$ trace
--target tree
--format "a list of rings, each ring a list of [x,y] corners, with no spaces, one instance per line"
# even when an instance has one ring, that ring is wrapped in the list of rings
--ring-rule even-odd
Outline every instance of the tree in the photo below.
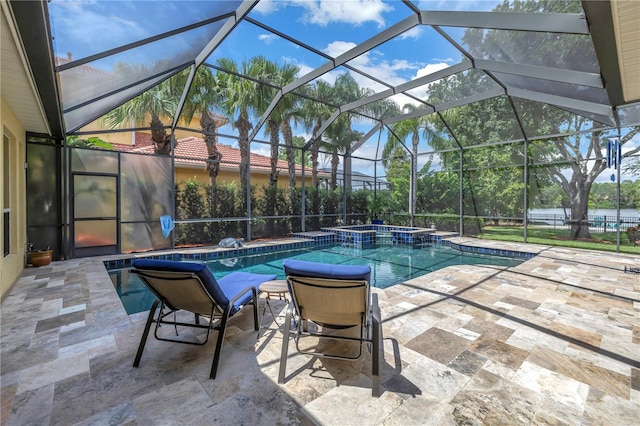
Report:
[[[90,148],[96,148],[108,150],[114,150],[113,145],[97,137],[90,137],[86,139],[83,139],[76,135],[71,135],[66,137],[66,142],[67,146],[79,147]]]
[[[403,158],[405,153],[402,153],[401,145],[404,146],[404,139],[411,134],[412,148],[411,153],[412,153],[409,171],[409,175],[416,179],[412,188],[414,193],[408,194],[409,203],[414,203],[416,199],[417,185],[416,173],[418,149],[420,132],[426,125],[426,116],[421,116],[396,122],[389,134],[388,140],[382,152],[383,166],[388,167],[392,167],[390,158]],[[403,107],[403,113],[407,114],[415,111],[419,108],[412,104],[405,104]],[[394,187],[398,188],[400,182],[394,181]]]
[[[420,130],[425,127],[425,116],[421,116],[396,122],[392,127],[392,132],[389,132],[388,139],[383,150],[382,158],[385,158],[394,151],[398,144],[403,143],[405,138],[411,134],[412,148],[413,146],[412,152],[417,155],[419,140]],[[404,114],[412,113],[418,109],[418,107],[412,104],[405,104],[402,109]]]
[[[385,102],[379,102],[364,106],[361,111],[348,111],[340,114],[336,120],[331,124],[327,130],[327,135],[330,140],[328,144],[332,155],[332,180],[331,187],[336,189],[337,185],[336,175],[339,161],[338,153],[344,153],[344,171],[348,178],[342,183],[345,190],[351,189],[351,146],[365,135],[361,132],[353,131],[351,127],[352,121],[356,116],[361,117],[358,112],[369,114],[376,113],[382,115],[383,108],[380,106],[388,104]],[[333,88],[333,94],[337,103],[343,105],[350,103],[369,96],[373,95],[372,89],[361,88],[351,74],[347,73],[342,73],[336,79]]]
[[[294,188],[296,184],[295,163],[296,165],[296,152],[294,138],[291,125],[291,122],[298,123],[302,121],[300,107],[300,102],[298,98],[291,94],[286,94],[280,102],[281,129],[285,143],[285,149],[288,166],[289,182],[289,188]],[[281,76],[286,78],[286,75]],[[296,68],[296,75],[297,73],[297,66]]]
[[[311,162],[309,156],[306,152],[304,154],[301,148],[306,144],[306,140],[301,136],[293,136],[293,144],[295,157],[294,158],[294,163],[298,165],[303,165],[303,163],[305,167],[311,167]],[[280,160],[288,160],[286,152],[280,151],[278,155]]]
[[[150,88],[134,98],[106,114],[102,119],[106,126],[111,129],[118,128],[127,122],[132,121],[133,126],[143,126],[144,121],[150,118],[151,137],[154,145],[154,154],[169,155],[171,151],[171,138],[167,133],[162,120],[175,114],[181,91],[174,82],[180,78],[180,73],[172,77]],[[118,64],[119,73],[134,73],[137,72],[128,65]],[[122,71],[123,67],[128,70]]]
[[[327,147],[331,153],[331,173],[330,188],[337,189],[337,172],[339,164],[339,154],[347,152],[351,148],[352,143],[360,139],[365,135],[361,132],[352,130],[351,127],[350,119],[347,114],[342,114],[326,129],[327,143]],[[349,187],[345,181],[343,184],[345,190]]]
[[[298,104],[298,98],[288,93],[280,99],[268,118],[266,132],[270,135],[271,155],[271,170],[269,184],[273,186],[277,186],[277,163],[279,156],[279,134],[282,130],[288,160],[289,188],[295,187],[295,159],[293,149],[293,135],[291,127],[291,120],[297,120],[299,115]],[[274,62],[261,58],[263,70],[262,79],[277,87],[281,88],[294,81],[299,71],[297,66],[286,63],[280,66]],[[264,85],[261,89],[263,93],[261,97],[262,102],[258,112],[264,113],[277,93],[271,86]]]
[[[269,135],[270,145],[270,164],[269,185],[273,190],[268,192],[274,196],[267,213],[270,216],[274,214],[275,204],[275,199],[278,175],[277,164],[279,148],[280,116],[280,111],[277,104],[266,120],[265,134]],[[261,69],[257,77],[262,80],[270,84],[263,84],[258,85],[257,89],[259,93],[257,97],[258,105],[256,114],[263,115],[276,94],[276,90],[272,85],[277,85],[278,75],[278,64],[261,56],[253,58]]]
[[[570,155],[572,159],[569,166],[572,173],[569,178],[563,173],[566,169],[556,166],[551,166],[550,170],[554,179],[558,182],[569,198],[571,209],[571,237],[575,239],[584,238],[591,238],[589,227],[588,213],[590,192],[595,181],[602,172],[607,169],[606,159],[603,153],[606,145],[606,134],[593,125],[591,134],[555,139],[555,145],[562,156]],[[620,144],[623,145],[640,132],[640,126],[629,130],[620,140]],[[576,130],[582,129],[585,118],[577,117]],[[587,154],[583,155],[584,147],[581,151],[580,147],[584,142],[585,137],[588,142]],[[595,159],[590,167],[588,159]],[[640,147],[630,152],[638,152]]]
[[[597,122],[550,105],[521,99],[512,99],[523,127],[532,135],[563,134],[590,131],[576,136],[553,138],[530,146],[529,158],[537,163],[547,165],[535,169],[537,173],[547,174],[539,180],[543,182],[548,178],[556,182],[566,194],[571,207],[571,238],[590,238],[587,218],[589,194],[594,181],[607,168],[603,154],[606,138],[610,137]],[[463,37],[463,42],[473,56],[499,61],[533,64],[554,68],[593,72],[597,67],[597,60],[588,37],[561,37],[553,33],[523,32],[469,29]],[[454,130],[454,136],[463,146],[486,142],[506,141],[522,136],[507,98],[501,97],[494,100],[475,103],[457,108],[458,113],[465,118]],[[431,87],[429,103],[438,104],[445,100],[463,97],[469,86],[480,92],[490,87],[492,80],[482,73],[468,73],[436,83]],[[521,198],[517,191],[504,186],[505,173],[491,177],[499,168],[486,161],[484,170],[473,173],[473,181],[467,179],[468,187],[476,190],[493,188],[482,195],[476,193],[476,200],[491,201],[494,205],[484,213],[496,214],[495,209],[504,209],[497,204],[497,198],[510,195]],[[543,2],[528,0],[511,3],[505,1],[493,10],[503,12],[547,12],[582,13],[581,3],[570,1]],[[474,148],[473,153],[465,154],[465,167],[469,168],[469,161],[476,162],[493,155],[493,163],[503,164],[507,167],[515,164],[513,158],[524,156],[524,144],[505,144],[505,152],[487,148]],[[632,128],[623,135],[620,142],[625,145],[640,129]],[[523,181],[523,174],[512,168],[509,179]],[[639,147],[625,154],[631,155],[639,151]],[[511,207],[518,210],[517,203],[510,203]],[[453,155],[446,156],[452,161],[457,161]],[[486,194],[495,194],[487,200]]]
[[[444,137],[436,129],[439,119],[437,115],[431,114],[395,122],[388,135],[388,140],[382,152],[382,164],[387,170],[387,177],[390,171],[394,187],[399,188],[406,186],[410,188],[410,181],[406,180],[406,185],[403,177],[395,176],[393,170],[401,170],[395,162],[406,163],[410,166],[407,178],[412,175],[414,179],[413,192],[406,194],[411,204],[418,200],[418,186],[425,181],[417,178],[417,162],[419,151],[420,133],[428,144],[435,146],[445,146],[448,139]],[[403,141],[410,135],[411,137],[411,162],[407,161],[407,148]],[[407,114],[414,112],[420,108],[413,104],[405,104],[402,113]],[[455,121],[454,113],[449,113],[450,120]],[[430,166],[431,160],[427,164]],[[403,205],[407,205],[398,200]]]
[[[219,71],[216,76],[219,85],[220,95],[218,106],[220,110],[232,123],[239,133],[238,142],[241,155],[241,161],[239,167],[243,198],[242,202],[248,215],[246,202],[249,190],[248,186],[250,158],[249,133],[253,126],[250,120],[255,117],[262,101],[261,97],[262,93],[259,89],[259,85],[253,80],[259,78],[262,72],[262,66],[260,58],[253,58],[247,61],[243,61],[240,68],[232,59],[220,58],[216,62],[219,67],[230,72]],[[239,77],[240,74],[249,78]]]
[[[332,86],[327,82],[323,80],[318,80],[311,85],[305,85],[302,89],[303,93],[309,97],[302,99],[301,114],[303,118],[303,124],[306,130],[311,132],[315,136],[310,147],[312,171],[311,186],[315,189],[318,185],[318,159],[319,149],[322,142],[322,135],[317,135],[323,124],[331,115],[335,108],[330,105],[334,102],[334,91]]]
[[[623,168],[624,172],[640,178],[640,157],[632,157],[628,155],[624,156],[629,158],[629,162],[623,166]]]
[[[211,110],[217,105],[220,100],[220,90],[216,78],[211,69],[205,66],[200,66],[196,72],[187,96],[183,112],[183,116],[187,125],[189,125],[194,116],[200,115],[200,124],[208,155],[206,169],[209,173],[209,178],[211,187],[215,187],[216,183],[216,179],[219,172],[222,155],[216,146],[218,141],[216,133],[217,127],[223,123],[221,119],[212,115]]]
[[[430,159],[423,167],[419,177],[418,185],[418,190],[416,198],[416,202],[418,210],[433,213],[456,213],[459,200],[459,177],[458,173],[447,171],[434,172],[431,168],[432,162]]]

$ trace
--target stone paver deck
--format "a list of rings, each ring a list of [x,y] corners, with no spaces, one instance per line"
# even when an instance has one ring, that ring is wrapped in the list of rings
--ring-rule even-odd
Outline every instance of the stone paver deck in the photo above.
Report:
[[[640,256],[463,239],[468,243],[539,252],[536,257],[512,268],[472,265],[451,267],[378,291],[382,311],[385,354],[381,398],[371,398],[368,357],[353,363],[300,356],[291,343],[286,384],[276,384],[282,335],[273,322],[269,330],[253,331],[250,310],[231,319],[216,380],[208,380],[215,336],[204,347],[172,344],[149,339],[139,369],[131,367],[147,313],[127,316],[99,257],[55,262],[47,267],[27,268],[2,302],[0,346],[1,425],[203,424],[468,425],[488,424],[619,425],[637,424],[640,418],[640,276],[622,272],[625,266],[640,267]],[[284,302],[272,301],[274,309],[282,314]]]

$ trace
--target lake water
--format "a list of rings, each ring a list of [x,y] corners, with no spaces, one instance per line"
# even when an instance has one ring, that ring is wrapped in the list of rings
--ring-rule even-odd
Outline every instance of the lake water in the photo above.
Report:
[[[570,214],[570,210],[565,211],[563,208],[551,208],[547,209],[530,209],[528,213],[529,221],[533,224],[543,224],[557,226],[562,226],[566,225],[565,217]],[[604,230],[606,224],[606,229],[613,229],[616,227],[617,211],[614,209],[591,209],[587,212],[590,225],[596,231],[599,229]],[[620,230],[624,231],[627,227],[632,226],[640,222],[640,212],[634,209],[620,209]]]
[[[543,209],[529,209],[529,216],[556,216],[564,218],[565,217],[565,210],[561,208],[547,208]],[[589,217],[602,216],[607,216],[607,218],[615,218],[618,212],[614,209],[591,209],[587,212]],[[640,212],[635,209],[620,209],[620,216],[624,218],[629,218],[640,219]],[[566,214],[570,216],[570,209],[566,209]]]

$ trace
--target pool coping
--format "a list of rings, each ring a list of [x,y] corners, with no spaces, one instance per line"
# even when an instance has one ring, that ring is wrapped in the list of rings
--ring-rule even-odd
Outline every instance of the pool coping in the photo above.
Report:
[[[263,241],[249,242],[238,248],[222,248],[215,246],[200,247],[124,254],[108,256],[103,256],[102,261],[107,270],[131,267],[132,261],[139,259],[209,261],[249,255],[305,248],[320,248],[342,243],[341,242],[325,238],[333,232],[323,232],[315,231],[303,237],[303,233],[295,234],[293,238]],[[466,237],[459,237],[456,233],[434,231],[429,233],[429,244],[447,246],[463,252],[470,252],[480,254],[511,257],[525,259],[530,259],[551,246],[546,246],[524,243],[509,243],[492,240],[482,240]],[[412,248],[418,250],[421,248]]]

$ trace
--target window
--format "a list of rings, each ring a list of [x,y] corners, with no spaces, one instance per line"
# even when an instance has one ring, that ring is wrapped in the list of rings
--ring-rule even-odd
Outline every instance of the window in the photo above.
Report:
[[[5,135],[3,135],[3,198],[2,202],[3,212],[3,220],[4,228],[3,232],[4,240],[4,255],[5,257],[10,254],[11,250],[10,225],[10,192],[11,188],[10,155],[9,138]]]

